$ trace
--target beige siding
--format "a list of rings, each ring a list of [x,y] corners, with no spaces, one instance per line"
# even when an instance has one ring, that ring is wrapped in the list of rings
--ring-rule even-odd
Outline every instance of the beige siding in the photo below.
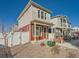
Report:
[[[52,27],[61,27],[61,22],[60,24],[59,18],[55,18],[51,20],[53,21],[51,22],[55,25]]]
[[[38,10],[43,11],[45,13],[47,13],[46,16],[47,19],[46,20],[50,20],[50,15],[52,15],[40,9],[33,6],[32,7],[32,20],[37,19],[39,19],[38,17]],[[40,20],[44,20],[46,19],[40,19]]]
[[[30,24],[30,22],[32,18],[32,7],[30,7],[25,13],[18,21],[19,28],[21,28],[26,25],[29,24]]]

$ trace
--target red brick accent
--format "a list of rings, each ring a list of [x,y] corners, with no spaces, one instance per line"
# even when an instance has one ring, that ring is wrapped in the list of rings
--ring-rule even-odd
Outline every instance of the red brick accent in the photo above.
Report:
[[[26,27],[25,25],[22,29],[22,32],[26,32]]]
[[[37,37],[32,36],[32,40],[35,40],[35,37],[37,41],[38,40],[42,40],[47,38],[43,38],[43,36]]]
[[[25,32],[29,31],[29,25],[27,25],[21,28],[19,29],[23,32]]]
[[[32,25],[30,23],[29,28],[29,37],[31,41],[32,39]]]

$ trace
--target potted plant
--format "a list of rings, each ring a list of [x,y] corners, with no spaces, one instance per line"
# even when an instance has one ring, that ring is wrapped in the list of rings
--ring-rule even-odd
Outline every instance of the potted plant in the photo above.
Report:
[[[47,45],[50,47],[55,46],[55,42],[53,41],[47,41]]]

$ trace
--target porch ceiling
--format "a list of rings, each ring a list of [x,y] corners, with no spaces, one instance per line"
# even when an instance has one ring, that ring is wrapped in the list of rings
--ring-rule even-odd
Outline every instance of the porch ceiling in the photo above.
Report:
[[[54,24],[46,20],[34,20],[30,22],[32,23],[36,23],[37,24],[44,25],[53,26]]]

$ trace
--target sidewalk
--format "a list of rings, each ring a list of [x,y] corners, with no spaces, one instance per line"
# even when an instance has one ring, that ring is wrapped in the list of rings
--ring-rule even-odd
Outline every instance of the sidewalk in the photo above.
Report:
[[[74,49],[79,49],[77,47],[67,42],[63,42],[65,43],[56,43],[56,44],[67,48]]]

